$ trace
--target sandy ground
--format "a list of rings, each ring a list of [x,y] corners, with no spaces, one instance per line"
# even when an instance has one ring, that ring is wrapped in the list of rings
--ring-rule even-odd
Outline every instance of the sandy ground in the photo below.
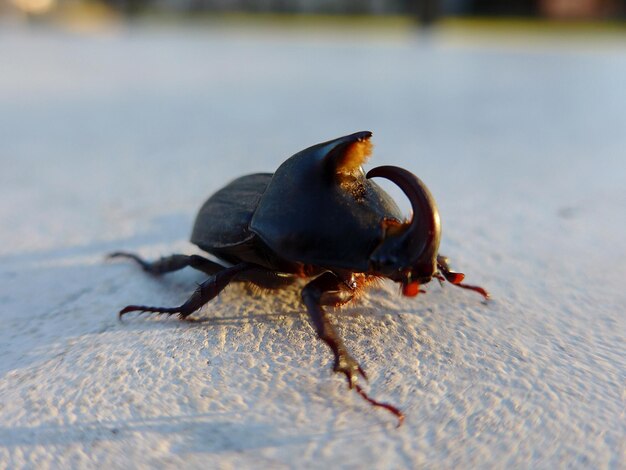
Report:
[[[3,25],[0,36],[0,468],[417,468],[555,468],[626,468],[626,298],[623,282],[626,277],[626,48],[623,41],[481,38],[399,32],[386,35],[311,33],[137,27],[78,34],[52,28],[32,29]],[[370,165],[399,164],[415,172],[427,183],[439,203],[444,229],[442,250],[471,281],[488,287],[494,299],[486,305],[473,293],[434,284],[418,299],[402,299],[393,285],[385,284],[334,316],[347,345],[369,373],[368,392],[403,409],[407,422],[397,430],[393,417],[348,392],[342,378],[331,373],[331,353],[313,334],[295,288],[263,296],[243,286],[232,286],[196,316],[205,322],[190,324],[162,318],[132,317],[120,324],[115,313],[127,303],[178,305],[204,276],[185,271],[154,280],[129,263],[105,263],[104,254],[122,248],[150,257],[197,250],[186,241],[197,209],[207,196],[234,177],[254,171],[272,171],[290,154],[317,142],[362,129],[374,130],[376,149]]]

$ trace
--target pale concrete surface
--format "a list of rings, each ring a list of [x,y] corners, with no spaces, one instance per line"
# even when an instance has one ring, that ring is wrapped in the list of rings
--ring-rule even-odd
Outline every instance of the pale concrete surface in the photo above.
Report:
[[[466,468],[470,466],[504,468],[626,468],[625,364],[626,194],[626,49],[621,42],[599,44],[551,39],[501,41],[398,33],[391,36],[323,36],[239,31],[136,27],[82,35],[51,29],[33,30],[4,26],[0,33],[0,468],[331,468]],[[390,414],[370,407],[330,373],[330,351],[315,338],[295,289],[263,296],[241,286],[230,287],[198,315],[207,322],[184,325],[173,319],[134,317],[118,323],[116,310],[129,303],[177,305],[203,277],[187,270],[156,281],[129,263],[104,263],[104,253],[124,248],[151,257],[195,250],[186,242],[196,210],[207,196],[234,177],[253,171],[272,171],[285,157],[313,143],[366,128],[374,131],[375,152],[370,165],[401,164],[418,174],[429,186],[439,203],[444,229],[443,250],[471,282],[487,286],[495,299],[485,306],[475,294],[434,284],[418,299],[401,299],[394,285],[386,284],[335,316],[348,346],[369,372],[371,395],[398,405],[408,418],[399,430]]]

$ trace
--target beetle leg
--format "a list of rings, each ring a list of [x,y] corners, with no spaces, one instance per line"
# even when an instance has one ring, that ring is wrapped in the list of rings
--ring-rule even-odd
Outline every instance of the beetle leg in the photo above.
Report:
[[[200,308],[215,297],[232,281],[242,272],[252,267],[246,263],[241,263],[234,266],[223,269],[210,277],[200,285],[186,302],[180,306],[171,308],[163,307],[156,307],[137,305],[130,305],[121,310],[119,314],[120,319],[125,314],[133,311],[148,312],[160,314],[178,314],[179,318],[184,319],[192,313]]]
[[[449,282],[458,287],[474,291],[482,295],[487,301],[490,297],[490,295],[483,287],[472,285],[462,283],[465,277],[464,273],[455,272],[450,269],[449,264],[449,260],[446,256],[437,255],[437,265],[443,277]],[[436,277],[441,281],[441,276]]]
[[[318,335],[331,349],[335,355],[334,371],[344,373],[347,379],[349,388],[353,388],[356,384],[359,375],[367,379],[365,372],[355,359],[351,357],[341,339],[338,335],[322,305],[338,306],[349,301],[354,295],[351,289],[339,278],[334,273],[326,272],[306,285],[302,291],[302,297]]]
[[[335,356],[334,371],[345,374],[350,389],[354,388],[358,394],[373,406],[384,408],[396,416],[398,420],[398,427],[403,423],[404,415],[400,410],[390,404],[379,402],[369,397],[357,382],[358,374],[367,380],[365,372],[355,359],[348,353],[343,342],[330,322],[327,314],[322,307],[322,305],[338,306],[347,302],[353,298],[354,292],[345,282],[333,273],[326,272],[306,285],[302,292],[302,298],[308,310],[319,337],[331,348]]]
[[[226,268],[225,267],[198,255],[189,255],[175,254],[167,257],[163,257],[153,262],[149,262],[132,253],[122,252],[115,252],[108,255],[108,258],[128,258],[133,260],[139,264],[145,272],[155,275],[159,275],[183,269],[188,266],[203,272],[209,275],[212,275]]]

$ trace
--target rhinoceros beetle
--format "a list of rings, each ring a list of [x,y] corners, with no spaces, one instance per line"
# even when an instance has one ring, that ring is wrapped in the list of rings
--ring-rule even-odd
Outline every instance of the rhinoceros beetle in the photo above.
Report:
[[[435,279],[478,292],[486,299],[490,295],[481,287],[463,284],[464,274],[450,270],[447,258],[438,254],[441,234],[439,213],[433,197],[421,180],[407,170],[393,166],[376,167],[365,174],[361,166],[371,153],[371,131],[352,134],[312,146],[291,156],[273,173],[258,173],[238,178],[211,196],[200,209],[192,231],[191,242],[221,261],[216,262],[197,255],[175,254],[149,263],[133,253],[117,252],[109,256],[132,258],[148,273],[159,275],[189,266],[205,273],[209,276],[182,305],[173,308],[130,305],[120,311],[119,316],[135,311],[174,315],[184,319],[215,297],[232,281],[248,282],[264,288],[282,288],[302,278],[308,281],[300,294],[317,334],[334,352],[334,371],[345,375],[350,389],[354,388],[366,401],[391,411],[402,423],[403,415],[397,407],[371,399],[357,382],[358,376],[367,379],[366,373],[348,351],[332,325],[324,306],[338,307],[356,299],[375,280],[386,278],[398,283],[404,296],[414,296],[423,291],[419,287]],[[413,214],[410,220],[404,220],[402,213],[388,194],[373,181],[375,177],[386,178],[400,187],[411,203]]]

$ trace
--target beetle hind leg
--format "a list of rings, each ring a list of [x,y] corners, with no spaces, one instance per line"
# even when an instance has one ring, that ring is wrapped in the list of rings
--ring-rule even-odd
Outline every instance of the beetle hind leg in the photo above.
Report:
[[[157,307],[138,305],[130,305],[121,310],[118,315],[120,319],[127,313],[135,311],[169,315],[178,314],[180,319],[184,319],[207,303],[215,297],[232,281],[241,273],[250,268],[245,262],[231,267],[223,269],[210,277],[198,286],[198,287],[185,303],[177,307]]]
[[[152,262],[147,261],[135,254],[126,252],[113,252],[106,257],[111,258],[127,258],[135,261],[144,271],[154,275],[159,275],[180,270],[188,266],[203,272],[209,275],[212,275],[226,268],[225,267],[198,255],[190,255],[174,254],[170,256],[164,257]]]

